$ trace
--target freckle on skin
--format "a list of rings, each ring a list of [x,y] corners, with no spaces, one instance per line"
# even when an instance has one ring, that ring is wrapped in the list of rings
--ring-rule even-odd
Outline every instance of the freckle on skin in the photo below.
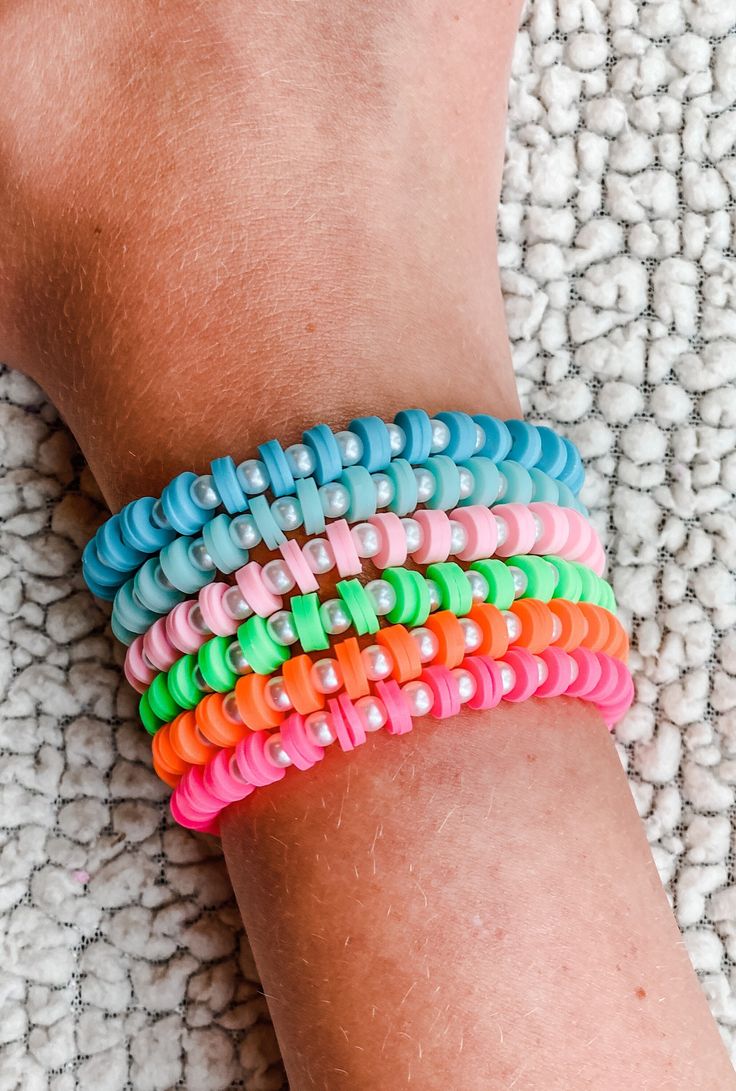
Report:
[[[645,999],[647,996],[647,992],[642,986],[638,986],[634,991],[636,997],[641,1000]]]

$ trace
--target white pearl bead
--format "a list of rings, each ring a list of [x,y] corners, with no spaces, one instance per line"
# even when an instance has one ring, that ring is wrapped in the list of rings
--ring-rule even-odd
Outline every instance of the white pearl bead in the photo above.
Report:
[[[426,503],[433,497],[436,487],[436,483],[433,475],[430,471],[423,467],[415,467],[414,472],[417,484],[417,503]]]
[[[450,552],[456,555],[462,552],[467,547],[468,541],[467,531],[464,525],[456,520],[450,520],[451,535]]]
[[[389,433],[390,446],[392,457],[396,457],[401,455],[406,445],[406,437],[403,429],[395,423],[387,423],[387,429]]]
[[[331,599],[324,602],[320,607],[320,619],[328,635],[337,635],[346,631],[351,627],[352,619],[342,600],[338,599]]]
[[[245,514],[236,516],[231,522],[229,529],[230,536],[238,547],[246,550],[250,550],[256,547],[261,541],[261,536],[254,519],[252,515]]]
[[[198,689],[204,692],[212,692],[212,689],[207,682],[206,682],[199,666],[197,665],[193,668],[192,676],[193,680]]]
[[[461,703],[466,703],[474,697],[477,689],[477,685],[474,677],[470,672],[462,668],[457,668],[450,671],[456,681],[458,697]]]
[[[240,590],[237,586],[232,586],[223,594],[223,605],[228,614],[235,620],[245,620],[253,614],[253,610],[244,598]]]
[[[522,627],[519,618],[513,613],[509,611],[502,611],[504,618],[510,643],[512,644],[516,642],[521,634]]]
[[[376,506],[379,508],[385,508],[394,500],[395,490],[392,480],[384,473],[373,473],[372,479],[376,488]]]
[[[472,569],[466,571],[466,576],[471,587],[472,598],[474,603],[486,602],[490,593],[490,588],[487,579],[479,572]]]
[[[211,632],[204,619],[198,602],[195,602],[190,609],[188,615],[188,622],[192,629],[197,633],[208,636]]]
[[[323,709],[312,713],[307,716],[305,720],[305,730],[308,736],[313,743],[324,748],[334,742],[336,738],[333,728],[333,722],[331,714]]]
[[[310,673],[312,683],[319,692],[326,694],[337,692],[341,688],[343,681],[341,669],[337,661],[329,658],[318,660],[313,664]]]
[[[235,673],[241,675],[249,673],[251,669],[246,657],[238,641],[234,640],[228,648],[226,655],[226,662],[230,669]]]
[[[422,527],[418,521],[410,517],[405,517],[400,520],[406,533],[407,549],[407,553],[412,554],[421,548],[424,539],[424,535]]]
[[[288,593],[295,587],[295,581],[285,561],[278,559],[267,562],[263,567],[261,575],[266,588],[276,595],[283,595]]]
[[[508,535],[508,527],[504,519],[497,515],[494,516],[497,528],[497,545],[502,545],[506,542]]]
[[[430,607],[430,611],[433,612],[440,608],[441,602],[439,588],[436,582],[430,579],[426,579],[426,583],[429,595]]]
[[[437,636],[430,630],[424,627],[418,627],[410,631],[412,638],[417,645],[419,652],[421,663],[429,663],[435,658],[439,650],[439,644]]]
[[[237,701],[234,692],[230,692],[225,697],[222,703],[222,709],[223,713],[227,719],[236,724],[242,724],[243,722],[237,706]]]
[[[292,475],[296,478],[302,478],[310,476],[314,473],[316,466],[316,459],[314,453],[310,447],[304,444],[299,443],[286,447],[285,454]]]
[[[201,475],[194,480],[190,488],[190,494],[195,504],[204,509],[213,509],[220,505],[221,500],[218,492],[214,484],[214,478],[210,475]]]
[[[203,539],[197,539],[189,546],[188,555],[193,565],[203,571],[210,571],[215,568],[215,564],[212,558],[208,552]]]
[[[497,501],[505,496],[508,488],[508,482],[506,476],[501,472],[499,472],[499,482],[497,494],[496,499]]]
[[[271,512],[278,526],[284,531],[292,531],[297,529],[303,524],[303,516],[300,502],[295,497],[281,497],[272,503],[271,508]]]
[[[540,686],[547,680],[549,672],[547,665],[541,657],[535,655],[534,658],[536,662],[538,678],[538,683]]]
[[[378,698],[371,696],[364,696],[355,701],[355,707],[361,719],[364,730],[368,733],[378,731],[383,727],[387,720],[387,713],[384,703]]]
[[[311,571],[315,574],[324,574],[330,571],[335,565],[335,556],[331,545],[327,539],[319,538],[308,539],[303,548],[303,555]]]
[[[229,773],[234,781],[244,784],[248,783],[243,776],[238,765],[235,754],[232,754],[229,763]]]
[[[173,586],[165,575],[161,567],[158,563],[154,569],[154,578],[158,585],[164,589],[169,590],[173,589]]]
[[[505,662],[501,661],[500,668],[502,687],[504,695],[510,692],[514,687],[516,683],[516,674],[511,665]]]
[[[545,533],[545,528],[542,519],[536,513],[532,513],[532,515],[535,527],[535,543],[540,541],[543,537]]]
[[[571,683],[578,679],[579,672],[579,668],[576,660],[572,657],[570,657]]]
[[[484,447],[486,438],[483,428],[477,423],[475,425],[476,436],[475,443],[475,453],[479,452]]]
[[[268,704],[276,711],[288,712],[294,707],[286,690],[283,677],[280,675],[276,675],[269,679],[266,684],[264,696]]]
[[[414,718],[424,716],[430,713],[434,704],[434,696],[430,687],[427,683],[416,680],[406,683],[402,688],[402,692],[408,701],[411,715]]]
[[[319,487],[319,494],[325,518],[335,519],[339,518],[347,512],[350,502],[350,496],[345,486],[338,482],[329,482]]]
[[[152,507],[152,519],[155,524],[161,528],[168,528],[169,524],[168,519],[164,511],[162,502],[159,498]]]
[[[545,561],[544,563],[551,569],[551,573],[553,577],[553,588],[556,588],[559,582],[560,578],[560,573],[558,568],[553,564],[549,562]]]
[[[379,532],[376,527],[369,523],[359,523],[351,528],[351,532],[356,549],[360,558],[370,558],[375,556],[379,552],[381,543]]]
[[[477,650],[481,645],[483,638],[482,632],[480,626],[470,618],[462,617],[459,622],[464,632],[464,642],[466,652],[471,653]]]
[[[369,582],[364,589],[370,598],[376,613],[380,617],[388,614],[395,608],[397,600],[396,593],[392,585],[385,580],[381,579],[377,579]]]
[[[278,768],[288,768],[292,763],[292,761],[282,744],[281,734],[277,732],[268,739],[264,747],[264,756],[272,765]]]
[[[362,650],[361,656],[366,674],[369,680],[374,681],[385,679],[393,672],[393,658],[388,650],[379,645],[370,645]]]
[[[475,480],[471,471],[466,467],[459,467],[459,491],[460,499],[464,499],[470,496],[474,490],[475,486]]]
[[[434,454],[440,453],[445,450],[449,443],[450,439],[450,434],[448,426],[442,421],[434,418],[430,421],[432,431],[431,448],[431,453]]]
[[[298,639],[298,635],[295,627],[292,613],[287,610],[280,610],[271,615],[268,619],[266,624],[268,633],[276,643],[286,647],[296,643]]]
[[[338,445],[343,466],[347,467],[358,463],[363,455],[363,443],[359,436],[351,431],[346,430],[335,433],[335,439]]]
[[[236,471],[238,480],[245,492],[250,495],[260,494],[268,489],[270,485],[270,479],[266,467],[263,462],[257,459],[247,459],[239,464]]]
[[[562,632],[562,625],[558,616],[553,613],[552,618],[552,632],[551,643],[556,643]]]
[[[521,569],[514,565],[508,566],[512,576],[515,597],[517,598],[524,594],[528,585],[528,579],[525,572]]]

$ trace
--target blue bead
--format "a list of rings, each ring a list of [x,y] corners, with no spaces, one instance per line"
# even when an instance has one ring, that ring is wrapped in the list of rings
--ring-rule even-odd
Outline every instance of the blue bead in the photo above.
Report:
[[[92,538],[85,547],[82,556],[83,575],[90,589],[99,597],[109,600],[113,598],[116,590],[125,581],[126,575],[103,564],[99,557],[97,549],[96,538]]]
[[[167,614],[175,605],[183,600],[185,594],[174,588],[164,588],[155,576],[159,566],[159,559],[155,558],[149,558],[136,574],[133,581],[134,590],[144,607],[159,615]]]
[[[498,503],[531,503],[533,492],[533,483],[529,471],[517,462],[511,461],[502,461],[498,466],[499,471],[504,475],[507,485],[504,495],[498,499]]]
[[[115,570],[126,573],[137,569],[143,562],[148,554],[132,548],[123,540],[120,514],[112,516],[100,527],[95,536],[98,557],[102,563]]]
[[[114,636],[121,644],[129,646],[136,638],[137,634],[125,628],[113,613],[110,619],[110,626]]]
[[[164,548],[160,554],[160,563],[165,576],[174,587],[188,594],[196,594],[203,587],[215,579],[215,570],[204,571],[194,565],[189,556],[189,549],[192,544],[192,539],[187,537],[181,537],[176,539]]]
[[[113,608],[113,616],[129,631],[140,634],[145,632],[158,618],[157,614],[138,604],[133,597],[133,580],[128,580],[119,590],[115,597]]]
[[[483,456],[476,456],[464,462],[463,466],[472,473],[474,480],[474,488],[469,496],[459,501],[459,506],[479,505],[489,507],[496,501],[500,485],[500,475],[497,465],[490,459]]]
[[[317,485],[313,477],[296,479],[296,495],[302,509],[305,533],[309,535],[318,535],[324,532],[326,524]]]
[[[406,437],[406,444],[402,455],[411,465],[419,465],[424,463],[431,454],[432,429],[429,415],[422,409],[409,409],[397,413],[394,419],[394,423],[403,429]]]
[[[191,494],[191,486],[197,479],[197,475],[190,471],[186,471],[174,477],[162,492],[161,501],[163,511],[168,521],[178,534],[186,536],[197,534],[203,525],[210,517],[209,511],[196,503]]]
[[[554,504],[559,504],[559,492],[558,483],[547,473],[537,467],[532,467],[529,472],[533,485],[533,491],[532,498],[534,502],[548,502]]]
[[[512,440],[508,427],[503,421],[486,414],[477,414],[473,416],[474,422],[480,426],[485,436],[485,444],[478,453],[497,463],[505,459],[511,448]]]
[[[475,421],[466,413],[453,411],[436,413],[436,418],[444,423],[448,428],[450,435],[450,440],[443,454],[458,462],[462,462],[472,457],[475,453],[476,437]]]
[[[250,504],[251,513],[264,544],[268,549],[276,550],[278,546],[287,540],[286,536],[276,522],[270,509],[270,505],[263,495],[251,497]]]
[[[406,458],[394,458],[384,472],[394,485],[394,497],[389,506],[389,510],[399,516],[407,516],[413,513],[417,506],[417,482],[412,466]]]
[[[536,465],[541,455],[542,449],[541,441],[536,427],[518,419],[513,419],[505,421],[512,438],[512,445],[508,455],[509,460],[514,461],[527,468]]]
[[[176,537],[176,531],[170,527],[162,528],[153,520],[153,511],[156,501],[153,497],[142,497],[125,506],[120,513],[121,528],[124,540],[133,548],[149,554],[157,552]]]
[[[210,468],[214,483],[226,511],[233,515],[248,510],[248,499],[238,479],[234,460],[229,455],[221,458],[214,459],[210,464]]]
[[[230,573],[241,567],[247,563],[249,555],[247,550],[239,547],[235,544],[229,532],[231,521],[229,516],[225,514],[220,514],[203,526],[202,534],[207,551],[212,558],[218,570],[223,573]]]
[[[370,473],[384,471],[391,461],[391,454],[390,435],[383,420],[375,416],[369,416],[352,419],[348,427],[362,440],[363,452],[359,464]]]
[[[338,479],[343,469],[339,445],[329,427],[324,424],[319,424],[303,433],[303,443],[311,448],[315,454],[316,464],[314,476],[319,485]]]
[[[273,495],[277,497],[294,493],[295,487],[294,479],[284,452],[278,440],[271,440],[266,443],[260,445],[258,449],[262,460],[266,467],[270,480],[270,488]]]
[[[563,470],[567,460],[567,450],[563,441],[552,429],[544,426],[536,426],[541,442],[541,455],[536,464],[538,468],[553,478],[557,478]]]
[[[558,504],[562,507],[578,510],[579,501],[570,488],[562,481],[558,481]]]
[[[83,577],[88,588],[93,595],[98,598],[105,601],[112,601],[118,588],[110,585],[99,583],[95,580],[94,576],[83,562],[82,567]]]
[[[558,475],[558,479],[564,482],[574,493],[578,493],[581,489],[584,483],[585,474],[583,465],[578,451],[574,444],[568,439],[563,436],[563,443],[566,449],[567,457],[564,468]]]
[[[345,518],[352,523],[366,520],[376,514],[376,487],[368,470],[360,465],[354,465],[346,468],[341,474],[340,481],[347,488],[350,498],[350,503]]]
[[[430,457],[423,466],[431,472],[435,480],[435,490],[432,496],[426,503],[427,508],[449,511],[458,506],[460,498],[460,477],[457,465],[449,456],[441,454]]]

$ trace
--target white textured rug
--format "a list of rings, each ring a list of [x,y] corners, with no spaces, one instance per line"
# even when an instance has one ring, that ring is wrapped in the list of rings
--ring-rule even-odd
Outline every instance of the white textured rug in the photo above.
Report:
[[[612,547],[616,595],[633,624],[639,701],[617,733],[634,794],[687,945],[730,1049],[736,1020],[736,906],[732,819],[736,773],[736,517],[736,263],[734,255],[736,172],[736,14],[732,0],[534,0],[519,40],[512,87],[512,123],[500,233],[509,318],[526,410],[566,427],[590,465],[586,497]],[[164,794],[149,767],[147,738],[131,719],[134,706],[102,615],[82,588],[79,553],[100,508],[93,484],[63,426],[35,388],[17,374],[0,370],[0,828],[0,1091],[66,1091],[276,1089],[284,1084],[276,1046],[221,860],[196,838],[162,821]]]

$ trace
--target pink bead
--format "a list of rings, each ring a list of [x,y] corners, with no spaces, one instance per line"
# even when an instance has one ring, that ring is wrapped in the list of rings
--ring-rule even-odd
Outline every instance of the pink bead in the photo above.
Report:
[[[630,707],[634,699],[635,693],[633,680],[627,671],[626,676],[623,682],[621,695],[618,701],[607,706],[601,709],[601,713],[608,727],[612,728],[621,720]]]
[[[574,681],[569,685],[566,692],[568,696],[587,698],[589,692],[595,689],[600,679],[601,673],[601,668],[595,654],[587,649],[577,648],[568,653],[578,666],[578,674]]]
[[[215,635],[220,636],[234,635],[242,621],[233,618],[226,609],[224,605],[224,596],[230,589],[231,585],[218,581],[206,585],[200,590],[198,600],[201,613],[205,623]]]
[[[421,526],[423,534],[423,542],[421,547],[412,554],[413,561],[420,564],[427,564],[446,561],[450,554],[452,532],[449,518],[446,512],[438,509],[422,509],[414,512],[412,518]]]
[[[539,653],[547,668],[548,673],[547,679],[538,686],[535,696],[542,697],[553,697],[565,694],[572,680],[573,672],[572,660],[567,653],[556,647],[551,646]]]
[[[527,554],[533,550],[536,538],[536,527],[534,519],[528,505],[516,503],[497,505],[493,510],[494,515],[501,517],[507,528],[506,541],[497,543],[496,554],[500,557]]]
[[[476,693],[466,704],[470,709],[477,710],[489,709],[497,706],[502,698],[503,690],[500,670],[496,661],[488,656],[479,655],[475,656],[467,656],[460,665],[472,675],[476,683]]]
[[[258,788],[283,779],[286,769],[277,767],[268,762],[264,753],[265,744],[270,736],[268,732],[262,731],[250,732],[242,738],[235,748],[235,755],[237,764],[243,779]]]
[[[178,795],[178,787],[170,798],[169,805],[172,816],[178,824],[186,828],[217,835],[219,827],[218,815],[200,816],[197,811],[182,798]]]
[[[543,528],[542,536],[536,542],[533,548],[534,555],[562,555],[569,536],[569,524],[564,514],[564,510],[558,506],[547,502],[534,502],[529,505],[529,509],[539,520]]]
[[[498,527],[491,508],[478,505],[457,508],[450,513],[450,519],[459,523],[465,528],[467,536],[467,545],[464,550],[456,555],[456,559],[468,562],[492,557],[496,549],[498,538]]]
[[[324,757],[324,749],[311,741],[305,730],[305,717],[294,711],[281,723],[280,730],[282,746],[291,759],[294,765],[301,770],[306,770],[310,768]]]
[[[202,766],[191,766],[181,778],[176,790],[179,801],[188,803],[194,811],[204,818],[218,813],[222,808],[222,801],[216,798],[208,791],[202,781]]]
[[[347,694],[343,693],[337,698],[344,722],[354,747],[364,744],[366,740],[366,733],[361,718],[357,711],[353,702]]]
[[[400,735],[410,732],[413,728],[413,721],[408,704],[401,691],[399,684],[394,679],[375,683],[373,687],[375,695],[384,703],[387,714],[387,720],[385,726],[387,733],[394,735]]]
[[[379,551],[372,560],[378,569],[403,566],[407,558],[407,550],[406,533],[399,517],[394,512],[385,512],[373,516],[367,521],[376,528],[379,534],[381,543]]]
[[[280,544],[279,549],[301,593],[306,594],[319,590],[319,584],[314,574],[307,563],[298,544],[295,540],[288,540]]]
[[[431,715],[437,719],[442,719],[456,715],[460,710],[461,705],[455,681],[449,670],[440,664],[423,669],[420,680],[428,684],[433,692],[434,700]]]
[[[326,536],[333,550],[339,575],[344,578],[350,576],[357,575],[362,572],[362,561],[359,555],[350,531],[350,527],[345,519],[339,519],[327,524],[325,531]]]
[[[124,673],[130,685],[139,693],[143,693],[155,678],[156,672],[147,665],[143,658],[143,637],[138,636],[129,647],[126,654],[124,665]]]
[[[203,783],[213,797],[220,799],[225,803],[234,802],[245,798],[253,792],[254,786],[245,782],[237,771],[237,764],[234,759],[234,751],[230,749],[221,749],[203,769]]]
[[[566,559],[581,561],[583,557],[587,556],[594,547],[596,536],[593,528],[589,521],[580,513],[572,509],[559,509],[564,512],[568,522],[568,538],[564,555]]]
[[[594,688],[586,694],[586,699],[601,707],[617,702],[620,698],[620,683],[619,674],[612,658],[604,653],[594,652],[601,668],[601,675],[598,682]]]
[[[580,562],[588,565],[597,575],[602,576],[606,566],[606,560],[604,551],[596,532],[593,547]]]
[[[159,618],[149,629],[143,639],[143,652],[155,668],[160,671],[167,671],[179,657],[181,653],[168,635],[167,618]]]
[[[174,647],[187,654],[195,654],[203,644],[209,639],[208,635],[197,632],[192,626],[189,620],[189,615],[194,603],[190,600],[176,605],[165,618],[165,632],[168,639]]]
[[[539,675],[537,665],[532,654],[522,648],[511,647],[507,651],[502,659],[515,671],[515,683],[512,689],[504,696],[504,700],[515,703],[519,703],[527,700],[535,694],[539,686]]]
[[[351,752],[354,748],[354,744],[351,736],[348,730],[346,722],[337,699],[332,698],[327,701],[327,706],[332,718],[332,725],[337,741],[344,752]]]
[[[283,599],[267,589],[263,581],[261,565],[253,560],[239,569],[235,574],[238,586],[245,600],[258,615],[265,618],[283,607]]]

